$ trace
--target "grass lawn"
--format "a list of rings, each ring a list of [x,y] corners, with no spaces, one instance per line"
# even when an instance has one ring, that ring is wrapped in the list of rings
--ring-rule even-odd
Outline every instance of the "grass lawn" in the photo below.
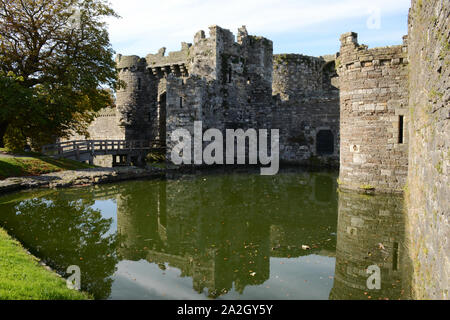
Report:
[[[42,174],[70,170],[93,168],[94,166],[87,165],[87,164],[71,160],[63,159],[58,160],[37,154],[29,154],[27,155],[19,155],[12,157],[4,157],[0,156],[0,180],[11,177],[32,176],[40,175]]]
[[[39,265],[36,258],[26,253],[20,243],[14,240],[0,227],[0,299],[5,300],[84,300],[92,298],[88,294],[68,289],[65,280],[61,278]]]

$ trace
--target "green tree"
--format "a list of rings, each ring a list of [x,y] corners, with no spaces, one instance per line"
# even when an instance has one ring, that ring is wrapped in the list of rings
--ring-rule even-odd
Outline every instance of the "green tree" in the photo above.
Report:
[[[97,111],[113,103],[111,91],[119,85],[113,57],[114,53],[110,43],[105,21],[106,17],[118,17],[105,0],[0,0],[0,139],[5,131],[14,135],[13,140],[30,139],[36,147],[50,142],[56,137],[64,137],[73,132],[85,135],[87,126],[94,118]]]
[[[19,77],[15,77],[11,72],[6,75],[0,71],[0,137],[4,136],[8,127],[7,119],[14,117],[15,109],[18,106],[27,106],[32,97],[32,90],[23,87],[19,84],[23,79]],[[16,128],[9,127],[9,130],[16,130],[14,137],[10,137],[10,140],[15,138],[15,142],[13,144],[16,148],[25,146],[23,142],[25,138],[22,136],[21,131]],[[0,141],[0,146],[3,146],[1,139]]]

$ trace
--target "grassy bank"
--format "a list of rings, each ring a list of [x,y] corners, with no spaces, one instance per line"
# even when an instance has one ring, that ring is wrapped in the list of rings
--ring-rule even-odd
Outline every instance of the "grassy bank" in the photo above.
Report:
[[[5,300],[82,300],[89,299],[89,295],[77,291],[68,289],[65,280],[38,264],[36,258],[28,254],[18,242],[14,240],[0,227],[0,299]]]
[[[12,177],[35,176],[43,174],[68,170],[74,170],[79,169],[92,168],[92,166],[72,160],[62,159],[54,159],[37,154],[31,154],[29,155],[24,155],[4,156],[0,155],[0,180]]]

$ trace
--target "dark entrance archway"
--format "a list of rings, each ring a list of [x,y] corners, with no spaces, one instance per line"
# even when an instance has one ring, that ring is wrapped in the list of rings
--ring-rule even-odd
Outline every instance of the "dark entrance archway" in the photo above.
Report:
[[[330,155],[334,154],[334,136],[331,130],[322,130],[317,133],[316,140],[316,146],[317,154],[320,155]]]

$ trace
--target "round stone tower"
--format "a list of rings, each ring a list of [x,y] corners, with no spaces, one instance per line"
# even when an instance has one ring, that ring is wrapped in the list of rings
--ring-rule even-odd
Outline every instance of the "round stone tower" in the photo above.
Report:
[[[336,63],[340,84],[340,134],[341,138],[340,151],[340,188],[370,192],[402,192],[406,181],[408,160],[407,131],[408,116],[407,62],[407,44],[389,47],[369,49],[364,45],[359,45],[356,33],[351,32],[341,36],[341,46],[340,55]]]
[[[156,106],[156,97],[153,97],[151,88],[154,83],[151,73],[146,69],[146,60],[142,59],[137,56],[126,56],[118,55],[116,61],[120,80],[124,82],[125,86],[117,91],[116,103],[119,115],[119,124],[125,128],[125,139],[130,140],[147,140],[152,138],[152,132],[154,117]]]

